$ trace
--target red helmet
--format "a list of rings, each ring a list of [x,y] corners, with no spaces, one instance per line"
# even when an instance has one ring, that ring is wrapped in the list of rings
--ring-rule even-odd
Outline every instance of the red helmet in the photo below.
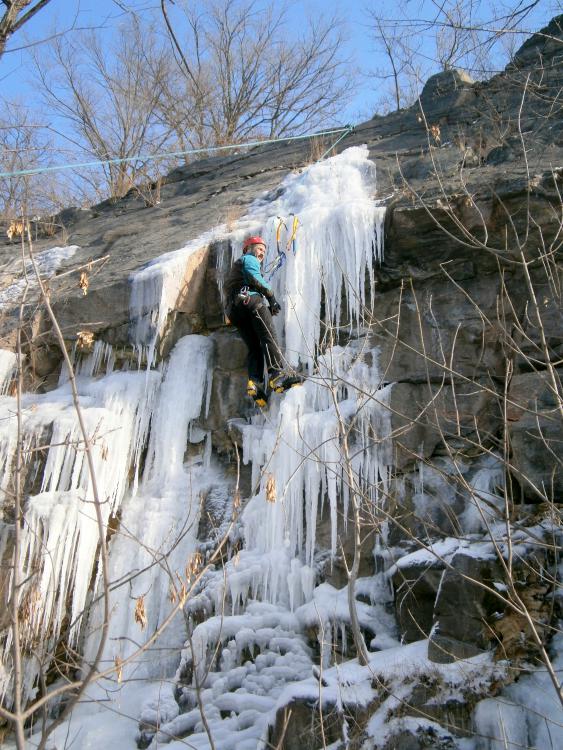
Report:
[[[261,244],[266,245],[266,243],[262,237],[258,236],[252,236],[244,240],[243,246],[243,255],[252,245]]]

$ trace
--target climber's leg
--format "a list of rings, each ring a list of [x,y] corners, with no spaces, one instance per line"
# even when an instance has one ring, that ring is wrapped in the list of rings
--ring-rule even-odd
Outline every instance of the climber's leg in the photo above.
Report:
[[[264,386],[264,356],[261,342],[254,329],[252,313],[245,307],[239,305],[232,311],[231,322],[235,325],[247,347],[248,352],[247,361],[248,376],[247,389],[247,393],[255,402],[258,406],[262,407],[266,405],[268,396]]]

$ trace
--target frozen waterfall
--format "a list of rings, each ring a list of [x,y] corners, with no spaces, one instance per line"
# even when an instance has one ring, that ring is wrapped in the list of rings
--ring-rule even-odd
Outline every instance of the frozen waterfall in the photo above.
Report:
[[[258,415],[242,426],[242,460],[251,465],[253,492],[239,520],[243,549],[206,583],[205,595],[213,599],[218,614],[226,594],[231,614],[243,613],[249,598],[260,630],[270,633],[270,622],[281,622],[272,643],[298,628],[298,609],[323,598],[316,581],[317,522],[327,516],[332,556],[338,552],[338,536],[348,522],[350,500],[341,448],[342,429],[352,425],[350,463],[365,487],[386,486],[391,463],[389,401],[391,386],[381,382],[377,353],[363,329],[364,307],[374,295],[374,266],[382,258],[384,209],[375,202],[375,169],[365,148],[353,148],[284,179],[274,197],[256,201],[229,235],[224,227],[214,228],[145,266],[131,278],[131,342],[147,370],[117,371],[112,347],[98,340],[91,354],[77,357],[76,367],[82,406],[92,444],[109,541],[111,622],[102,667],[111,666],[136,654],[167,619],[174,606],[173,591],[196,549],[201,496],[213,484],[228,488],[228,481],[211,458],[211,438],[197,426],[209,410],[213,367],[212,338],[193,334],[179,340],[165,363],[156,364],[159,342],[185,289],[185,268],[193,255],[216,239],[228,239],[235,258],[247,234],[263,234],[270,246],[266,261],[284,313],[276,320],[288,365],[301,368],[308,376],[306,384],[281,396],[273,395],[266,415]],[[25,394],[23,401],[23,442],[26,453],[26,523],[19,563],[23,578],[30,573],[31,630],[51,632],[50,649],[62,633],[74,646],[83,645],[86,664],[96,651],[102,619],[99,585],[91,586],[97,554],[98,533],[92,506],[91,486],[69,387],[62,376],[58,389],[42,395]],[[178,648],[185,639],[185,621],[178,616],[154,645],[126,665],[119,678],[133,690],[136,681],[170,677],[178,663]],[[13,397],[0,395],[0,451],[1,489],[9,491],[17,439]],[[203,621],[193,632],[194,646],[203,652],[216,646]],[[12,376],[13,359],[1,356],[0,383],[5,391]],[[94,699],[117,687],[115,677],[91,689]],[[300,644],[301,678],[310,667],[307,647]],[[29,662],[25,682],[31,695],[37,669]],[[276,236],[278,232],[285,261],[276,272]],[[300,222],[294,244],[290,243],[293,216]],[[351,341],[345,346],[338,345],[341,330]],[[380,499],[372,488],[370,499],[376,510]],[[9,543],[9,524],[3,525],[4,545]],[[135,619],[139,602],[144,605],[143,617]],[[87,625],[82,613],[91,605]]]

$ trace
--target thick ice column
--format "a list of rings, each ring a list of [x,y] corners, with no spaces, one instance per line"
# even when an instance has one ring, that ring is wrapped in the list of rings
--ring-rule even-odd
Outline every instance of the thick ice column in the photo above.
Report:
[[[111,661],[117,656],[126,658],[161,626],[174,606],[170,596],[175,586],[180,587],[185,579],[185,568],[195,550],[201,491],[209,482],[209,467],[201,462],[185,463],[184,457],[193,424],[201,416],[207,414],[211,384],[213,343],[208,337],[193,335],[180,339],[172,352],[159,390],[154,412],[143,480],[137,493],[128,497],[124,503],[120,525],[111,543],[110,560],[113,580],[117,585],[112,592],[110,634],[105,658]],[[185,639],[182,618],[179,614],[159,638],[154,650],[145,654],[125,672],[147,677],[172,674],[177,665],[176,649],[180,647]],[[97,628],[101,620],[101,607],[97,607],[89,626],[91,635],[86,645],[86,659],[91,658],[97,643]],[[145,604],[148,625],[143,631],[133,616],[137,601],[141,596]]]
[[[189,429],[192,423],[204,412],[203,417],[207,414],[211,389],[212,371],[211,357],[214,345],[210,338],[198,335],[191,335],[183,338],[176,345],[170,357],[160,392],[158,406],[154,416],[148,450],[145,480],[165,484],[170,482],[172,477],[182,471]]]
[[[379,500],[376,489],[380,484],[386,489],[392,460],[390,435],[391,423],[388,402],[391,386],[380,388],[375,352],[370,352],[372,363],[368,368],[352,345],[347,348],[337,347],[319,362],[319,376],[284,395],[277,415],[271,409],[269,422],[243,428],[243,461],[251,463],[257,478],[262,474],[259,493],[250,500],[244,511],[245,549],[241,554],[240,568],[250,570],[255,556],[262,562],[247,581],[242,572],[231,572],[229,578],[231,589],[244,599],[257,589],[268,600],[298,606],[312,593],[311,574],[314,559],[318,514],[326,504],[330,520],[330,544],[332,555],[337,554],[337,531],[344,528],[348,514],[349,487],[346,473],[347,469],[341,443],[341,433],[354,419],[354,430],[349,434],[350,464],[361,490],[373,502],[375,511]]]
[[[26,394],[22,401],[22,439],[24,450],[47,444],[40,493],[27,498],[19,555],[21,578],[27,582],[21,598],[28,603],[27,634],[31,640],[48,633],[43,640],[45,647],[57,640],[64,621],[68,616],[69,644],[77,644],[98,551],[99,530],[93,503],[92,485],[78,419],[68,387],[63,386],[47,394]],[[156,388],[160,380],[160,373],[115,373],[98,381],[79,380],[82,415],[86,425],[99,493],[104,536],[111,515],[117,511],[129,482],[130,466],[137,462],[146,437]],[[15,458],[17,430],[15,399],[4,396],[0,401],[6,417],[2,424],[2,438],[0,442],[0,485],[6,489],[11,488],[11,478]],[[30,467],[29,453],[24,452],[27,472]],[[39,666],[31,660],[29,666],[32,671]],[[32,685],[34,677],[26,675],[26,682]]]
[[[253,571],[255,555],[263,563],[247,581],[241,572],[231,572],[231,587],[241,599],[258,591],[270,601],[285,601],[294,607],[310,595],[318,513],[328,505],[332,553],[336,554],[339,516],[347,518],[349,495],[340,438],[350,419],[354,419],[350,458],[353,472],[377,504],[377,486],[385,488],[392,460],[389,441],[390,421],[388,407],[389,387],[381,389],[376,350],[370,350],[368,359],[359,344],[329,348],[323,357],[318,356],[321,332],[321,302],[324,298],[326,324],[339,325],[345,311],[352,332],[360,332],[363,306],[366,302],[366,285],[370,296],[374,294],[375,263],[382,259],[384,210],[375,202],[375,170],[365,148],[352,148],[333,158],[313,165],[299,175],[290,175],[282,184],[279,198],[272,202],[257,203],[248,216],[263,223],[259,232],[267,239],[275,235],[283,216],[286,226],[281,226],[281,249],[285,251],[284,262],[271,279],[284,310],[283,328],[286,360],[293,365],[304,363],[312,374],[314,363],[318,373],[303,386],[284,395],[278,412],[272,403],[267,421],[244,427],[243,460],[252,464],[253,483],[260,482],[260,490],[244,510],[245,549],[241,554],[241,568],[245,560]],[[285,245],[291,236],[292,214],[299,218],[295,247]],[[272,477],[276,486],[276,502],[267,502],[267,494],[271,495]],[[266,263],[273,260],[272,247]],[[340,309],[344,299],[347,310]]]

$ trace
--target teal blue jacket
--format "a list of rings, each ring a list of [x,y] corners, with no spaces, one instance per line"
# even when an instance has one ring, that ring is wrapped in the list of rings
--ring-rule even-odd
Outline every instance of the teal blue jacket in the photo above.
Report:
[[[249,294],[252,295],[263,293],[263,291],[256,291],[263,289],[271,292],[271,286],[264,278],[261,273],[261,264],[254,255],[248,253],[242,256],[241,269],[245,285],[249,286]]]

